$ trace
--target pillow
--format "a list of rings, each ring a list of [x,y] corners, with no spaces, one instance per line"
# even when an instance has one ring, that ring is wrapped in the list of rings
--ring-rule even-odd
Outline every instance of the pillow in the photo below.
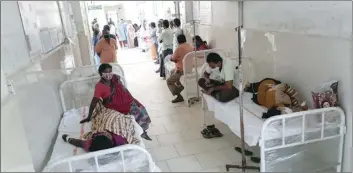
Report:
[[[313,100],[314,108],[323,108],[328,107],[339,106],[338,99],[338,81],[329,81],[320,86],[316,87],[313,91],[312,89],[312,96]]]

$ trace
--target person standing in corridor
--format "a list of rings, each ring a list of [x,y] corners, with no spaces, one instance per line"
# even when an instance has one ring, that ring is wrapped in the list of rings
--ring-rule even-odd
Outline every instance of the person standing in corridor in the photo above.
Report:
[[[160,66],[159,70],[155,71],[158,73],[158,72],[160,73],[160,77],[163,77],[164,80],[166,77],[164,64],[164,60],[167,55],[173,54],[173,33],[171,29],[169,27],[169,22],[168,20],[164,20],[162,24],[163,28],[163,30],[161,34],[157,39],[158,42],[161,43],[162,56],[160,58]]]
[[[180,19],[176,18],[173,21],[174,25],[173,32],[174,33],[173,40],[173,53],[175,52],[178,47],[179,44],[178,43],[177,37],[182,34],[183,34],[183,30],[181,28],[181,23]]]
[[[100,58],[100,63],[113,63],[117,61],[116,56],[117,43],[115,39],[110,36],[109,32],[105,32],[103,36],[104,37],[100,39],[95,47],[95,50],[97,54]]]

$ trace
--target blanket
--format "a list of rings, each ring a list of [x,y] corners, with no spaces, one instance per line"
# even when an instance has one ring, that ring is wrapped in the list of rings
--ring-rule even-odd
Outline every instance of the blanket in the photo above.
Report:
[[[119,135],[125,138],[129,144],[138,144],[139,142],[137,138],[135,136],[135,132],[133,120],[133,116],[121,114],[120,112],[107,108],[103,105],[101,101],[99,101],[96,106],[93,112],[92,117],[92,121],[91,132],[88,132],[85,136],[86,139],[90,138],[93,134],[100,132],[104,132],[108,131],[115,134]]]

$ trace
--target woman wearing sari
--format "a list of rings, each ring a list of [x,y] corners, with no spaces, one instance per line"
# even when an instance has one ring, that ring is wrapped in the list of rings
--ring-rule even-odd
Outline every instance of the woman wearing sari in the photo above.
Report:
[[[197,35],[193,37],[192,40],[195,45],[196,43],[196,49],[197,51],[209,49],[209,48],[206,41],[203,41],[201,37]]]
[[[135,33],[135,29],[131,21],[129,19],[127,27],[128,35],[128,48],[134,48],[134,43]]]
[[[98,71],[102,79],[96,84],[94,96],[91,103],[89,110],[88,117],[80,122],[81,123],[89,122],[92,118],[92,114],[97,103],[101,100],[103,100],[103,105],[107,108],[112,109],[126,115],[133,115],[136,121],[142,128],[145,132],[140,136],[147,140],[151,140],[146,131],[149,127],[151,120],[144,106],[136,100],[124,86],[120,80],[120,77],[112,73],[112,66],[108,64],[101,64]]]
[[[62,134],[62,139],[67,142],[75,146],[83,149],[87,152],[92,152],[107,149],[126,144],[139,144],[138,140],[135,136],[135,132],[133,118],[129,115],[123,115],[117,111],[110,109],[106,108],[100,100],[96,105],[92,117],[92,122],[91,131],[84,135],[84,139],[83,140],[70,137],[66,134]]]

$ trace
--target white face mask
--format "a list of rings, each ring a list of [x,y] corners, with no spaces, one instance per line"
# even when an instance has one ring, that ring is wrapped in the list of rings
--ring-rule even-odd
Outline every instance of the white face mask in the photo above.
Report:
[[[212,71],[215,71],[219,72],[220,70],[219,69],[221,68],[217,67],[214,67],[216,68],[212,69]]]
[[[106,80],[111,80],[114,74],[112,73],[102,73],[102,78],[104,78]]]

